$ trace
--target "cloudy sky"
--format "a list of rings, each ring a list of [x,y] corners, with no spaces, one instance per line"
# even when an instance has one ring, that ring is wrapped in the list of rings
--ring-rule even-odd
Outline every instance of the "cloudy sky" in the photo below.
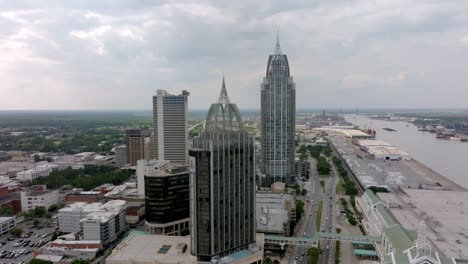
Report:
[[[268,56],[273,51],[278,27],[283,52],[288,55],[291,71],[296,83],[297,108],[407,108],[439,108],[448,107],[467,108],[468,102],[468,1],[464,0],[370,0],[236,1],[215,0],[211,1],[79,0],[33,0],[29,1],[1,0],[0,5],[0,109],[151,109],[152,96],[158,88],[176,92],[186,89],[191,92],[190,109],[204,109],[217,99],[224,71],[230,99],[244,109],[259,109],[260,83],[264,75]]]

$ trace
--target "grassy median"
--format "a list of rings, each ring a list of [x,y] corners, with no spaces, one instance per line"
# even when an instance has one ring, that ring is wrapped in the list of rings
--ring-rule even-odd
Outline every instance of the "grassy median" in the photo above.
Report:
[[[323,206],[323,201],[320,201],[319,204],[319,206],[317,210],[316,217],[316,230],[319,231],[320,229],[321,221]]]

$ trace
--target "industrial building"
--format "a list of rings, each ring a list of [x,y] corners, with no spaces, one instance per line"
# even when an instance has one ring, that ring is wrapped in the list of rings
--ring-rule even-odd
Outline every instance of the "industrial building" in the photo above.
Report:
[[[407,153],[395,147],[373,147],[369,149],[368,153],[373,156],[376,160],[391,160],[395,161],[402,160],[411,160],[411,156]]]
[[[366,152],[377,160],[411,160],[411,156],[407,153],[388,143],[381,140],[371,140],[365,139],[367,140],[358,140],[354,141],[362,150]]]
[[[365,133],[365,132],[355,129],[341,129],[340,132],[344,134],[347,137],[352,139],[353,140],[370,139],[374,137],[373,135]]]

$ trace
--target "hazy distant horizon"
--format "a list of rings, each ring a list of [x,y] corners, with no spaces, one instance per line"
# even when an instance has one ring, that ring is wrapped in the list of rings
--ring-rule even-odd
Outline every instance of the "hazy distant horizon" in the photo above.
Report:
[[[468,108],[340,108],[297,108],[296,111],[297,113],[306,112],[319,112],[323,111],[337,113],[335,112],[350,113],[355,113],[359,110],[359,113],[378,112],[464,112],[468,111]],[[74,113],[74,112],[78,113],[82,112],[87,113],[134,113],[143,113],[145,112],[152,113],[153,109],[52,109],[48,110],[38,109],[30,109],[26,110],[0,110],[0,114],[3,113],[59,113]],[[247,108],[243,109],[239,108],[240,112],[258,112],[261,110],[258,108]],[[207,112],[210,108],[202,109],[190,109],[189,107],[188,112]]]

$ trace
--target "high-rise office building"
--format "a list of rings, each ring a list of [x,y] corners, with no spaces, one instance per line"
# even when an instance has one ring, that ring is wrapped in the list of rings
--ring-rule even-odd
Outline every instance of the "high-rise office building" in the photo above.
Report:
[[[186,163],[188,156],[188,123],[187,114],[188,108],[187,100],[190,93],[184,90],[181,95],[171,95],[165,90],[157,90],[157,95],[153,97],[154,143],[154,158],[158,160],[165,160],[177,162]]]
[[[127,165],[127,146],[125,145],[115,146],[115,162],[116,166],[120,167],[125,165],[126,163]]]
[[[295,155],[295,84],[290,74],[290,70],[287,56],[282,54],[279,42],[279,38],[277,39],[276,47],[273,55],[270,55],[268,60],[266,74],[261,85],[261,171],[265,176],[265,180],[261,185],[266,186],[278,181],[288,183],[293,183],[295,179],[294,167]]]
[[[190,190],[191,244],[191,253],[196,256],[199,261],[209,261],[221,258],[231,253],[247,248],[255,242],[255,158],[254,139],[243,129],[241,117],[236,105],[230,102],[223,79],[221,93],[217,103],[212,104],[207,116],[204,133],[193,139],[193,147],[189,152]]]
[[[144,159],[144,140],[145,138],[143,133],[142,130],[137,129],[133,129],[131,130],[127,130],[126,132],[127,150],[127,163],[131,165],[132,166],[136,166],[138,160],[143,159]]]
[[[145,222],[146,230],[153,234],[176,235],[185,235],[189,233],[189,222],[190,218],[189,201],[189,174],[186,164],[175,166],[172,165],[165,169],[146,172],[144,178],[145,186],[145,211],[146,209]]]

